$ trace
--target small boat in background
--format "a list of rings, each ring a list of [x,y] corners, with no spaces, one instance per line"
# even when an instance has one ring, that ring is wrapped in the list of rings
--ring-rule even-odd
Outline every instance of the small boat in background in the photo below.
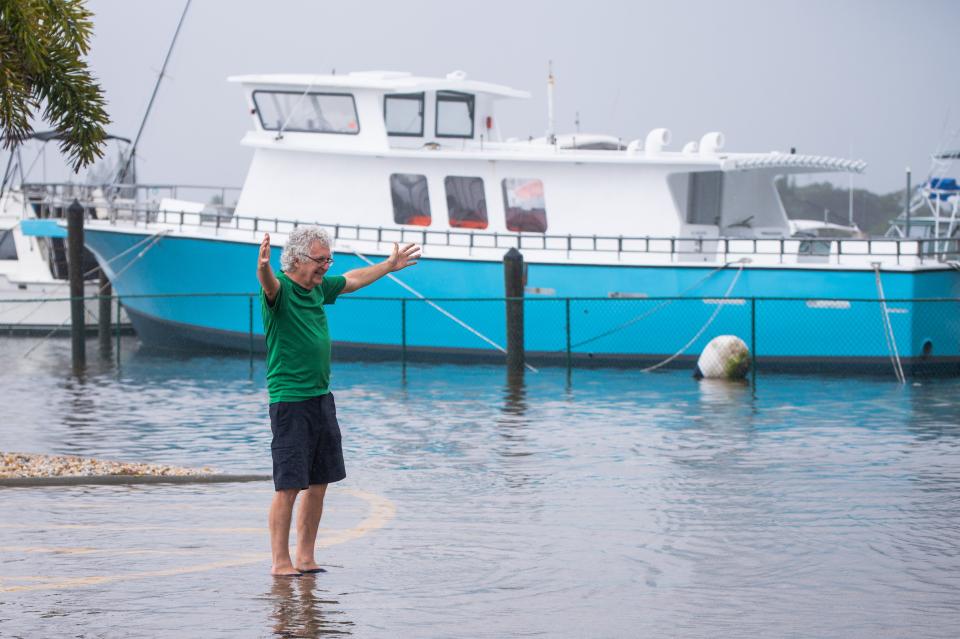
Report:
[[[934,154],[930,176],[910,193],[908,213],[903,213],[894,220],[887,233],[888,237],[920,239],[927,241],[928,252],[934,252],[960,240],[960,186],[956,177],[947,177],[945,174],[951,171],[956,160],[960,159],[960,149]]]
[[[65,218],[67,209],[76,195],[84,201],[86,218],[95,219],[106,212],[103,186],[91,189],[81,184],[62,184],[57,188],[46,186],[37,190],[26,186],[32,167],[24,167],[22,145],[10,153],[0,188],[0,334],[45,334],[70,331],[70,312],[68,275],[69,265],[65,229],[56,222]],[[99,295],[99,266],[93,254],[86,248],[83,253],[84,295],[89,298]],[[85,304],[89,330],[96,330],[99,312],[99,300],[89,299]],[[27,142],[38,142],[41,146],[60,139],[56,131],[34,133]],[[107,139],[128,144],[128,139],[110,135]],[[129,319],[121,312],[121,322],[129,326]],[[122,147],[117,167],[124,161]],[[95,167],[94,174],[106,170],[101,166]],[[39,148],[38,157],[45,149]]]

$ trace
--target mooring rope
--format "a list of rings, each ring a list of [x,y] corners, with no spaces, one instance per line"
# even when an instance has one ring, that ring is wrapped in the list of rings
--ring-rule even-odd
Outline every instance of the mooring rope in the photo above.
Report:
[[[880,300],[884,329],[884,333],[895,375],[899,384],[905,384],[905,375],[902,366],[896,342],[896,337],[890,320],[889,311],[886,302],[881,279],[879,263],[873,263],[877,287]]]
[[[492,346],[502,353],[507,353],[506,349],[471,326],[434,302],[430,300],[395,276],[391,273],[387,273],[387,277],[424,302],[471,333]],[[362,260],[370,265],[376,264],[353,247],[351,250]],[[540,372],[536,368],[525,362],[525,367],[533,372]]]
[[[105,289],[107,285],[111,284],[120,278],[121,275],[144,256],[151,249],[169,232],[169,229],[165,229],[147,238],[152,240],[146,247],[137,254],[135,258],[128,263],[119,271],[115,273],[111,281],[99,290],[100,293]],[[108,263],[123,255],[130,252],[134,248],[139,245],[139,243],[119,254],[107,262]]]
[[[696,342],[712,323],[716,318],[724,306],[723,302],[718,302],[716,308],[707,321],[693,337],[678,351],[666,359],[659,363],[647,368],[641,369],[641,372],[651,372],[671,362],[685,352],[692,344]],[[726,291],[722,299],[727,300],[743,271],[744,264],[741,262],[738,266],[738,270]]]
[[[108,263],[129,252],[147,240],[152,240],[145,248],[138,253],[136,257],[127,264],[118,272],[114,276],[108,283],[98,289],[98,294],[103,292],[107,287],[118,280],[127,269],[139,260],[163,238],[170,231],[165,229],[137,243],[108,261]],[[72,317],[68,316],[57,326],[41,338],[29,349],[24,353],[23,357],[26,358],[37,348],[65,325]]]
[[[59,291],[51,291],[40,296],[38,301],[22,302],[17,304],[13,304],[0,311],[0,316],[29,304],[35,303],[38,305],[31,310],[16,323],[18,325],[23,323],[35,313],[46,303],[53,297],[59,293]],[[109,264],[136,249],[143,244],[155,238],[168,232],[166,229],[153,235],[147,236],[130,247],[115,256],[104,262],[104,265]],[[53,288],[61,287],[69,284],[69,280],[59,280],[46,285]],[[101,269],[99,265],[83,273],[82,280]],[[105,288],[104,286],[97,293],[102,293]],[[62,324],[55,329],[56,330],[60,328]],[[113,277],[116,279],[117,275]]]
[[[613,328],[607,330],[599,334],[576,343],[570,345],[570,349],[576,348],[610,335],[626,328],[652,315],[656,312],[679,300],[671,299],[669,300],[663,300],[652,308],[629,320]],[[714,275],[737,263],[744,264],[743,259],[738,261],[728,262],[710,272],[702,278],[690,286],[680,292],[676,297],[680,298],[700,286]]]

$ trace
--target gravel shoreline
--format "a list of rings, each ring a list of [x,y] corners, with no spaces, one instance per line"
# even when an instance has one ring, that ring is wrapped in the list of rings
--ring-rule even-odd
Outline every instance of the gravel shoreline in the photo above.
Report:
[[[15,478],[84,477],[120,475],[127,476],[179,477],[210,475],[215,472],[211,467],[189,468],[159,464],[121,462],[74,456],[60,455],[46,455],[0,451],[0,479]]]

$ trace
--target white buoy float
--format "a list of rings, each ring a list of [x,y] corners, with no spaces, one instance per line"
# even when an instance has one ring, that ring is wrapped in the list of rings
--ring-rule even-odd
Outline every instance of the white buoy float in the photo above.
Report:
[[[744,378],[749,370],[750,364],[750,351],[744,341],[735,335],[721,335],[712,339],[703,350],[697,362],[697,367],[694,375],[698,378],[718,378],[735,380]]]

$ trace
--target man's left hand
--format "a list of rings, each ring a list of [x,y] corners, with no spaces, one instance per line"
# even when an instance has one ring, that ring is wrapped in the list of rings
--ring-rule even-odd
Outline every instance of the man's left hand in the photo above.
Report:
[[[391,256],[386,260],[391,272],[395,272],[416,264],[421,255],[421,248],[415,244],[411,243],[400,248],[398,244],[394,243]]]

